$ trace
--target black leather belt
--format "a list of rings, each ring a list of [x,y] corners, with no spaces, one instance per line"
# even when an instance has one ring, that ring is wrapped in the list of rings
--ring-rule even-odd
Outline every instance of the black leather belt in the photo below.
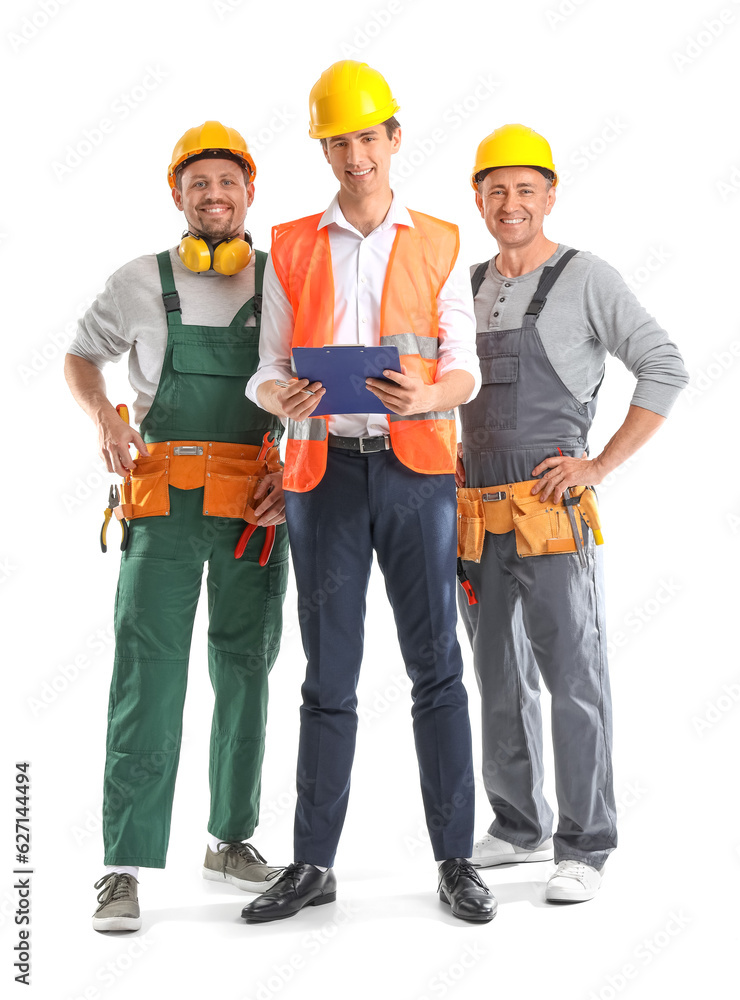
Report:
[[[342,437],[330,434],[328,436],[328,446],[350,450],[357,451],[363,454],[368,454],[391,449],[390,440],[389,436],[357,437]]]

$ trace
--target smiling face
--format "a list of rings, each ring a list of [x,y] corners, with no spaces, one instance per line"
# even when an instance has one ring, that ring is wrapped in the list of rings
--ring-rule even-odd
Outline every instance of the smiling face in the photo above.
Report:
[[[513,166],[493,169],[479,184],[476,194],[476,203],[489,231],[498,243],[500,250],[525,248],[541,237],[544,217],[549,214],[555,202],[555,190],[538,171],[527,167]]]
[[[198,160],[186,166],[179,174],[178,185],[172,191],[173,198],[178,209],[184,212],[190,231],[206,237],[212,242],[243,234],[246,213],[254,198],[254,183],[246,184],[246,174],[243,168],[233,160],[217,158]]]
[[[401,141],[401,130],[397,128],[389,139],[383,123],[369,128],[331,137],[326,142],[324,153],[344,193],[353,200],[360,200],[389,190],[390,157],[399,149]]]

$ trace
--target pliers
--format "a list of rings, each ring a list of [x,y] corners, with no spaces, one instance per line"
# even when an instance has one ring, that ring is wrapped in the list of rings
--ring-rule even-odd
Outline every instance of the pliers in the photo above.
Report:
[[[121,504],[120,494],[117,486],[113,485],[109,488],[108,506],[104,512],[104,522],[101,530],[100,539],[101,548],[103,553],[107,552],[107,531],[108,525],[117,508],[119,508]],[[120,517],[122,532],[120,550],[124,551],[128,545],[129,535],[129,529],[128,524],[125,518]]]
[[[266,535],[258,562],[260,566],[265,566],[269,560],[273,548],[275,537],[275,525],[268,525],[266,528]],[[258,526],[250,523],[245,528],[235,548],[234,555],[236,559],[241,558],[252,535]]]
[[[261,553],[258,561],[260,566],[265,566],[269,560],[273,548],[275,537],[275,525],[268,525]],[[249,541],[258,525],[249,523],[245,528],[236,545],[233,556],[237,559],[241,558]],[[275,442],[269,430],[263,436],[262,444],[256,461],[263,461],[269,449]]]

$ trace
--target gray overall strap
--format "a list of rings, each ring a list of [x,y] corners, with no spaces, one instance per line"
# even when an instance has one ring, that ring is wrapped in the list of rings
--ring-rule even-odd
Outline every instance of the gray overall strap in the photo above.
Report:
[[[483,282],[487,270],[490,263],[490,261],[478,265],[471,277],[471,279],[473,298],[476,296]]]
[[[537,289],[524,314],[526,324],[526,318],[530,316],[537,318],[545,304],[547,295],[567,264],[579,251],[575,249],[569,249],[555,265],[545,268],[539,282]]]

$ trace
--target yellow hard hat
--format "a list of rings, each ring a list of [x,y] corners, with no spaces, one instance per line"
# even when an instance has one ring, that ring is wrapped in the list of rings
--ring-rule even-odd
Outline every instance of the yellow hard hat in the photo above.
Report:
[[[168,169],[168,181],[171,189],[175,187],[175,171],[187,161],[200,157],[204,154],[208,155],[212,151],[223,151],[227,158],[234,158],[246,166],[249,182],[256,176],[256,167],[244,139],[235,129],[223,126],[220,122],[211,120],[186,131],[178,141],[173,151],[171,164]]]
[[[557,186],[558,178],[553,162],[551,150],[547,140],[533,130],[520,124],[507,124],[495,130],[480,143],[477,150],[475,164],[471,178],[473,189],[478,190],[478,185],[475,179],[478,173],[486,169],[509,166],[530,166],[543,168],[552,172],[554,176],[553,185]]]
[[[343,60],[335,63],[324,71],[312,89],[309,96],[310,118],[309,136],[320,139],[371,127],[390,119],[400,107],[393,97],[389,87],[382,75],[367,64],[351,60]]]

